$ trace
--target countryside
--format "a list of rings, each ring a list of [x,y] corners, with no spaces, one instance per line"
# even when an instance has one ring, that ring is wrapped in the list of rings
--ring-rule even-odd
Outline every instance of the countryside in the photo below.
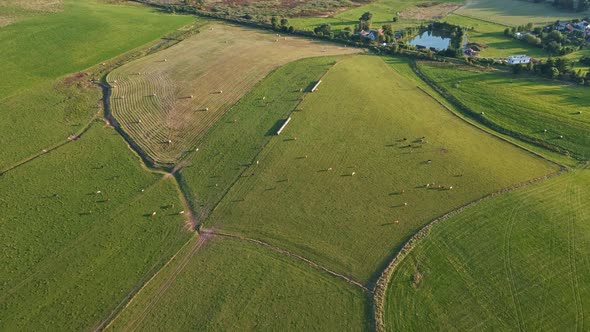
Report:
[[[240,0],[0,0],[0,331],[584,331],[590,327],[590,0]]]

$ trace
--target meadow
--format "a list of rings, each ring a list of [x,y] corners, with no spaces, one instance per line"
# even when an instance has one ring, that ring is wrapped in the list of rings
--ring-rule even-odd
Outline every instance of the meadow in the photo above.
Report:
[[[294,252],[368,284],[390,256],[421,226],[442,214],[496,190],[552,172],[556,167],[467,124],[447,111],[416,87],[416,83],[401,76],[380,58],[371,56],[357,56],[340,61],[324,78],[317,92],[307,95],[283,133],[272,139],[241,176],[205,222],[205,227],[262,240]]]
[[[451,65],[443,65],[436,63],[420,62],[419,67],[422,72],[476,113],[484,112],[487,119],[504,128],[515,131],[566,150],[577,159],[588,160],[590,156],[590,138],[587,133],[590,128],[590,95],[585,87],[524,75],[520,76],[500,71],[479,71],[464,67],[459,68]]]
[[[314,27],[327,23],[331,25],[333,30],[338,31],[347,26],[353,27],[359,23],[359,19],[363,13],[370,12],[373,14],[372,23],[373,27],[379,28],[384,24],[392,24],[395,29],[399,29],[412,26],[418,26],[422,23],[429,20],[416,17],[405,17],[402,15],[397,22],[393,22],[393,18],[398,13],[403,14],[406,9],[407,10],[411,8],[417,10],[416,4],[422,3],[425,1],[415,0],[375,0],[357,7],[324,17],[312,17],[294,18],[290,19],[290,23],[297,28],[307,30],[313,30]],[[446,0],[440,2],[462,4],[464,0]]]
[[[585,330],[589,325],[590,268],[588,253],[590,249],[590,205],[587,197],[590,184],[590,170],[581,170],[568,173],[480,203],[437,225],[417,245],[396,269],[387,292],[385,319],[388,329],[410,331],[445,330]]]
[[[0,67],[4,79],[0,83],[0,114],[5,120],[0,123],[0,169],[65,140],[73,133],[79,132],[98,111],[100,90],[88,94],[81,90],[87,90],[89,77],[81,75],[72,81],[63,77],[78,72],[157,39],[166,33],[192,22],[193,17],[165,15],[146,8],[133,5],[113,5],[93,0],[64,0],[61,11],[33,16],[19,22],[0,28],[0,44],[2,48]]]
[[[106,77],[113,88],[111,97],[112,111],[121,126],[133,139],[156,163],[173,164],[178,161],[189,151],[193,150],[195,145],[219,118],[271,71],[283,64],[302,58],[315,56],[356,53],[359,49],[349,48],[293,37],[279,37],[274,33],[267,33],[230,25],[214,24],[197,34],[170,48],[130,63],[113,71]]]
[[[146,171],[118,134],[102,122],[95,122],[81,138],[0,176],[0,238],[3,248],[0,258],[0,330],[88,330],[96,327],[107,317],[172,256],[191,235],[185,228],[186,219],[177,212],[185,209],[179,199],[179,192],[172,178]]]
[[[507,26],[461,15],[452,14],[445,17],[444,21],[453,24],[464,27],[473,28],[467,32],[469,43],[477,43],[486,47],[479,53],[479,57],[504,58],[512,55],[525,54],[535,58],[544,58],[548,56],[547,52],[541,48],[532,46],[526,43],[504,35],[504,30]]]
[[[549,24],[559,20],[568,20],[576,18],[581,18],[590,14],[590,12],[581,12],[576,13],[568,11],[560,10],[548,4],[534,3],[526,1],[512,0],[467,0],[465,5],[456,12],[462,15],[511,26],[518,25],[524,25],[530,22],[537,24]]]
[[[302,59],[282,66],[271,73],[217,121],[202,139],[197,143],[198,151],[194,151],[181,163],[179,173],[183,189],[190,195],[192,204],[200,219],[204,219],[223,197],[247,167],[255,161],[256,156],[272,138],[278,128],[297,106],[310,89],[341,57],[321,57]]]
[[[108,327],[106,331],[138,330],[151,329],[173,331],[191,330],[197,327],[201,331],[224,330],[277,330],[286,331],[331,330],[368,330],[371,324],[367,309],[367,299],[361,290],[292,258],[251,243],[233,239],[195,237],[187,247],[146,286]]]

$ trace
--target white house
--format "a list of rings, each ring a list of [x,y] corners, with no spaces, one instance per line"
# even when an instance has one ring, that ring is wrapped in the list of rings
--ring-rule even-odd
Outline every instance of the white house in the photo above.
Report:
[[[516,55],[512,56],[509,56],[507,62],[509,64],[527,64],[531,62],[531,58],[525,55]]]

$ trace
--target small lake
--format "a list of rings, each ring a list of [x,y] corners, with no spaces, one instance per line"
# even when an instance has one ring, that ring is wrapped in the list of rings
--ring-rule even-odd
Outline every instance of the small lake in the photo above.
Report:
[[[436,35],[433,31],[425,31],[408,42],[409,45],[412,45],[417,47],[420,46],[427,48],[433,48],[439,51],[448,49],[451,42],[451,38],[447,38],[440,36]]]

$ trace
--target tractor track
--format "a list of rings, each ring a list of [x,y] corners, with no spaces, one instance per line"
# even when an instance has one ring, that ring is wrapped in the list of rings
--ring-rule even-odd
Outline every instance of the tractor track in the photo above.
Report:
[[[555,172],[543,176],[501,189],[470,202],[431,221],[424,226],[418,231],[395,253],[389,262],[379,275],[379,277],[371,289],[373,296],[373,307],[375,329],[380,332],[385,330],[384,311],[387,287],[393,275],[395,268],[409,255],[416,245],[426,238],[434,226],[482,202],[498,196],[507,193],[541,182],[559,175],[570,170],[563,168]]]
[[[352,285],[360,288],[366,292],[370,292],[369,288],[358,281],[352,278],[339,273],[329,269],[309,259],[302,256],[281,248],[260,240],[251,238],[214,231],[203,230],[202,233],[209,234],[219,237],[232,239],[249,242],[261,246],[278,253],[294,258],[303,262],[307,265],[312,267],[316,269],[327,273],[335,277],[339,278]]]

